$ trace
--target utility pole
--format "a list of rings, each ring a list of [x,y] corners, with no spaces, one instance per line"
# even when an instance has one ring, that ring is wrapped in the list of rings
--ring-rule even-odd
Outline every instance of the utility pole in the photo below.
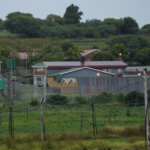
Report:
[[[145,105],[145,112],[146,126],[146,136],[147,142],[148,150],[150,150],[150,140],[149,125],[149,109],[148,96],[148,92],[147,94],[148,88],[148,80],[147,73],[147,69],[144,69],[144,78],[143,76],[144,80],[144,91]]]
[[[11,138],[14,139],[14,126],[13,111],[13,101],[15,94],[15,83],[16,79],[17,78],[13,77],[13,69],[15,69],[15,60],[13,59],[8,59],[7,62],[7,69],[9,70],[8,83],[7,97],[10,111],[9,118],[9,133]]]
[[[43,113],[43,105],[45,101],[45,98],[41,98],[40,102],[41,104],[41,141],[43,141],[44,137],[44,126]]]

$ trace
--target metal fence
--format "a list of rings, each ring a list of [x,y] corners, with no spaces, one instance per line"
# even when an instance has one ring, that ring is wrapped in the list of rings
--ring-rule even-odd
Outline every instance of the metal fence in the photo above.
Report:
[[[78,84],[75,86],[68,86],[62,87],[64,86],[51,87],[53,86],[46,87],[46,96],[49,96],[53,94],[60,94],[72,97],[72,98],[76,96],[77,95],[90,95],[95,94],[95,95],[103,93],[101,92],[120,93],[124,93],[124,94],[128,93],[132,91],[143,92],[143,85],[144,83],[143,78],[139,77],[130,78],[126,77],[121,77],[123,78],[78,78]],[[29,85],[16,82],[15,85],[15,99],[18,100],[30,100],[34,98],[34,93],[36,88],[37,96],[36,98],[40,99],[43,95],[44,89],[44,87],[34,87],[33,85]],[[150,81],[148,78],[148,88],[150,88]]]

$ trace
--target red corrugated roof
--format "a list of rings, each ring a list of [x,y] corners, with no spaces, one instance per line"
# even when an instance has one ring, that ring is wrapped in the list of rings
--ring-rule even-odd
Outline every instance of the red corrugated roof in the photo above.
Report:
[[[92,49],[90,50],[83,50],[85,51],[80,53],[82,54],[80,55],[85,56],[96,51],[101,51],[97,49]]]
[[[46,65],[49,68],[69,68],[80,67],[84,67],[99,68],[124,68],[128,65],[122,61],[85,61],[83,65],[80,61],[53,61],[51,62],[43,62],[45,66]]]
[[[36,52],[31,52],[33,53],[25,52],[20,52],[19,51],[18,56],[21,60],[25,60],[29,58],[29,55],[33,55],[32,56],[39,54]]]

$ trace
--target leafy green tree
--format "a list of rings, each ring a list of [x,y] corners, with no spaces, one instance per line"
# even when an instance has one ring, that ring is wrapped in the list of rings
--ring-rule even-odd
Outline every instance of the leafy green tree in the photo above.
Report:
[[[38,37],[38,31],[40,28],[40,26],[36,19],[33,18],[29,16],[22,16],[18,17],[18,23],[16,25],[17,29],[17,33],[19,33],[23,36],[32,37]]]
[[[104,61],[109,60],[114,60],[115,59],[113,55],[108,51],[103,51],[105,52],[100,52],[93,55],[92,60],[95,61],[103,61],[106,60]]]
[[[129,60],[128,61],[129,65],[135,65],[136,60],[135,57],[137,53],[139,50],[140,49],[131,49],[129,52]]]
[[[124,24],[123,22],[122,31],[122,33],[127,34],[137,34],[139,32],[139,28],[137,23],[136,20],[132,19],[134,18],[129,17],[125,17],[123,20]]]
[[[61,47],[63,52],[67,51],[70,47],[71,48],[74,49],[74,45],[70,42],[66,42],[62,43]]]
[[[116,27],[116,33],[119,34],[121,33],[122,28],[124,24],[124,23],[123,19],[118,19],[110,18],[106,18],[105,20],[104,18],[103,24],[112,25]]]
[[[60,61],[64,60],[64,55],[60,47],[52,46],[50,44],[47,44],[43,45],[40,49],[39,54],[32,56],[31,54],[29,57],[29,66],[31,66],[39,62],[44,61]]]
[[[41,61],[42,60],[43,61],[59,61],[64,60],[64,56],[62,51],[60,47],[52,47],[52,46],[48,44],[49,45],[45,45],[42,49],[42,54],[43,52],[42,57]]]
[[[135,60],[138,64],[145,65],[150,65],[150,48],[143,48],[138,51],[137,52],[135,56]]]
[[[100,25],[97,29],[101,37],[105,37],[109,35],[113,35],[116,34],[116,27],[113,25],[101,24],[103,25]]]
[[[0,61],[2,61],[2,66],[3,68],[6,67],[6,63],[7,59],[16,59],[18,62],[17,53],[17,52],[13,50],[12,50],[8,47],[4,47],[0,46]]]
[[[64,54],[66,59],[72,61],[79,60],[81,56],[80,53],[81,51],[77,48],[79,47],[73,47],[75,48],[70,48],[64,53],[66,54]]]
[[[3,22],[0,18],[0,30],[3,30],[4,28]]]
[[[68,42],[64,42],[61,46],[63,53],[64,51],[64,56],[66,60],[71,60],[69,61],[75,60],[79,60],[81,56],[80,52],[81,54],[81,51],[77,48],[79,47],[75,47],[72,43]]]
[[[34,18],[33,18],[31,14],[26,14],[18,12],[13,12],[15,13],[10,13],[7,17],[6,22],[5,20],[5,25],[8,30],[13,33],[18,33],[22,35],[23,36],[33,37],[37,37],[38,35],[38,31],[40,28],[40,26],[39,21]]]
[[[41,55],[33,55],[35,56],[30,55],[29,57],[29,61],[28,64],[30,67],[35,64],[41,61]]]
[[[50,26],[58,25],[62,25],[64,22],[63,18],[57,15],[53,14],[49,14],[46,19],[46,24]]]
[[[79,11],[79,7],[74,5],[75,4],[72,4],[66,8],[66,13],[65,11],[64,17],[66,24],[75,24],[80,23],[81,17],[83,14],[83,12]]]
[[[143,26],[142,29],[149,29],[150,28],[150,24],[147,24]]]
[[[9,13],[6,18],[5,24],[6,30],[7,28],[10,32],[15,33],[17,33],[17,29],[16,25],[18,24],[18,17],[21,16],[25,16],[32,17],[32,15],[31,14],[27,14],[19,12],[12,12],[14,13]]]
[[[128,51],[125,47],[124,44],[120,43],[117,43],[113,45],[111,50],[111,54],[117,58],[115,59],[123,59],[124,61],[128,61],[129,57]]]
[[[118,35],[120,36],[116,36],[112,38],[109,40],[108,40],[107,44],[108,42],[108,46],[109,44],[111,48],[114,44],[119,43],[123,43],[128,50],[133,49],[140,49],[146,47],[150,47],[150,43],[147,39],[137,35]]]
[[[97,19],[92,19],[90,20],[86,20],[85,24],[89,26],[92,26],[96,27],[102,24],[102,21]]]
[[[150,24],[147,24],[143,26],[141,30],[141,33],[144,34],[150,35]]]

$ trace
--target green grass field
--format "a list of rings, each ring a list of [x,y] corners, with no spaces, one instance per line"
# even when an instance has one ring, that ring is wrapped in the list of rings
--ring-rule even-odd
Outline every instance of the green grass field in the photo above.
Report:
[[[14,123],[15,141],[12,141],[9,137],[9,110],[6,106],[1,103],[0,107],[1,111],[0,116],[0,150],[13,149],[22,149],[26,150],[30,148],[31,149],[36,150],[40,149],[45,150],[51,149],[58,150],[60,149],[65,150],[85,150],[83,149],[93,150],[144,150],[145,146],[144,137],[144,123],[145,119],[144,114],[144,106],[137,107],[133,107],[129,108],[123,105],[115,104],[108,105],[100,104],[95,104],[95,110],[98,133],[97,135],[93,135],[92,128],[92,110],[90,104],[80,105],[69,105],[58,107],[44,106],[44,121],[45,133],[44,142],[40,142],[41,118],[40,110],[40,106],[33,107],[28,104],[22,101],[23,102],[15,102],[13,111]],[[81,121],[81,114],[82,116],[82,124]],[[82,131],[80,130],[82,125]]]
[[[81,129],[81,113],[82,115],[82,130],[84,131],[93,129],[92,128],[92,112],[91,107],[90,105],[86,105],[78,106],[78,108],[75,104],[75,106],[66,106],[62,107],[54,108],[50,106],[45,106],[44,109],[44,118],[45,128],[46,132],[65,131],[80,131]],[[139,125],[143,125],[145,120],[144,115],[144,107],[134,107],[129,109],[129,114],[127,114],[128,108],[125,106],[108,106],[99,104],[95,104],[95,111],[97,123],[97,128],[101,128],[107,125],[114,126],[122,126]],[[20,105],[14,107],[14,113],[13,111],[15,129],[15,133],[33,133],[40,132],[40,107],[31,107],[29,104],[27,109],[27,103],[17,103]],[[9,112],[8,108],[6,108],[1,111],[0,116],[0,133],[4,135],[8,135],[8,120]]]

